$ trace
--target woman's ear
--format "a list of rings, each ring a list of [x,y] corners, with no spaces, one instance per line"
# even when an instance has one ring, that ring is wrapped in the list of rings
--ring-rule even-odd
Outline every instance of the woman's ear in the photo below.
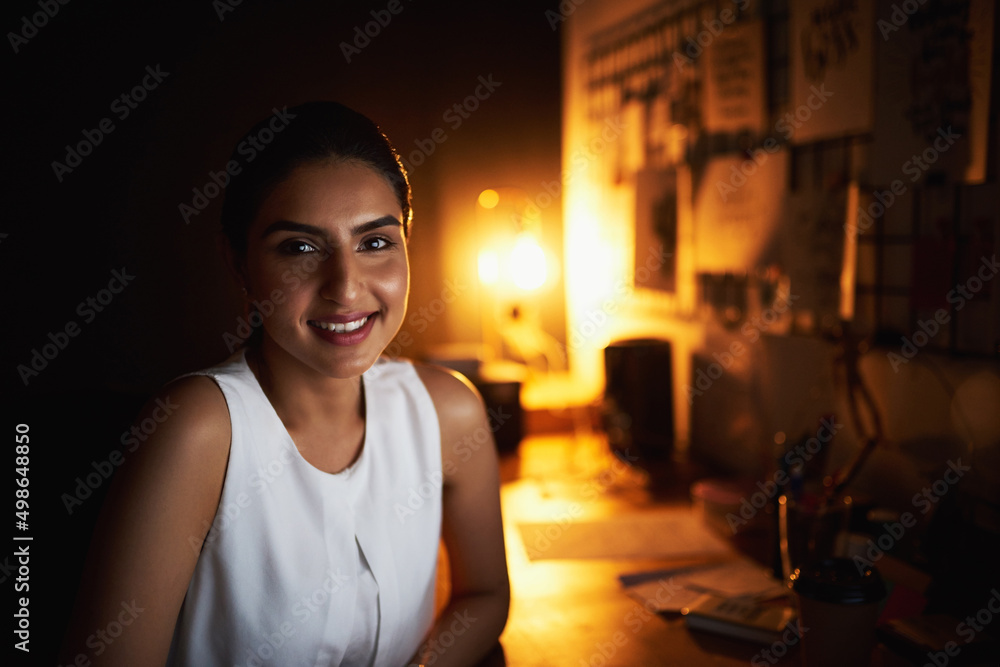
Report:
[[[218,232],[216,235],[216,244],[219,251],[231,276],[242,289],[244,294],[247,294],[247,282],[245,277],[244,264],[243,259],[236,254],[231,245],[222,233]]]

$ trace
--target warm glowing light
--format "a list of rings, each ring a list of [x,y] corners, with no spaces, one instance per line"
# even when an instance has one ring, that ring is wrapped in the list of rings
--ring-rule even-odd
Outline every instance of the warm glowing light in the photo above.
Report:
[[[499,202],[500,197],[498,192],[492,189],[486,189],[479,194],[478,202],[484,209],[492,209],[496,207]]]
[[[857,268],[857,212],[859,208],[859,186],[856,180],[850,183],[848,191],[847,218],[845,226],[844,249],[842,261],[840,280],[840,298],[839,311],[840,319],[846,321],[852,320],[854,316],[855,298],[855,284]]]
[[[569,240],[570,258],[573,263],[573,276],[571,286],[575,294],[579,295],[579,307],[591,307],[612,288],[616,279],[609,268],[615,258],[614,249],[603,243],[596,232],[592,234],[582,233]]]
[[[499,276],[499,263],[498,258],[495,252],[491,250],[484,250],[480,252],[478,259],[478,272],[480,280],[483,284],[489,285],[493,285],[497,283]]]
[[[524,234],[516,242],[510,256],[510,270],[512,279],[516,286],[527,291],[536,289],[542,286],[546,279],[546,261],[544,252],[535,239]]]

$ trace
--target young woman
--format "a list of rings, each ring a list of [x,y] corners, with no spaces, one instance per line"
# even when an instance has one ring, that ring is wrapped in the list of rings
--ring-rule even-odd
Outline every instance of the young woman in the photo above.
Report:
[[[177,407],[122,467],[99,522],[63,660],[65,664],[124,665],[259,666],[474,664],[495,645],[508,616],[509,590],[499,507],[497,463],[489,423],[479,397],[464,379],[438,368],[379,358],[404,321],[409,285],[408,235],[411,216],[409,182],[389,142],[369,119],[336,103],[310,103],[287,111],[288,123],[253,158],[233,152],[241,168],[228,187],[222,217],[229,262],[260,325],[247,345],[221,365],[175,380],[150,402],[140,422],[166,401]],[[435,578],[441,537],[448,553],[451,595],[446,607],[435,615]],[[246,135],[254,138],[269,126],[265,120]]]

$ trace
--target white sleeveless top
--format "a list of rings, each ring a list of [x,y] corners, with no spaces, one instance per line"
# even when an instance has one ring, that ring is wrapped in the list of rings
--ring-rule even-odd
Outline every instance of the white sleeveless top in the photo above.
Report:
[[[336,475],[321,471],[304,460],[239,351],[221,365],[197,373],[212,377],[225,395],[232,423],[231,448],[219,510],[202,546],[194,537],[188,541],[200,554],[176,625],[168,666],[224,665],[228,667],[373,665],[379,667],[400,667],[414,654],[433,623],[436,568],[441,526],[441,441],[436,409],[422,381],[408,362],[380,360],[363,375],[365,406],[365,438],[359,457],[351,467]]]

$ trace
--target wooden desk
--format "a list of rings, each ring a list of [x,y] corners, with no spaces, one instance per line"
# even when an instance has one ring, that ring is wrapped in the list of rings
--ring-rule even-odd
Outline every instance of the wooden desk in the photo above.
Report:
[[[686,629],[682,617],[667,617],[647,611],[644,606],[623,593],[616,577],[625,570],[662,567],[663,562],[609,561],[579,562],[554,560],[531,563],[533,578],[549,580],[549,586],[531,591],[515,585],[510,618],[501,640],[508,666],[519,667],[691,666],[745,667],[756,656],[762,664],[795,665],[795,650],[780,661],[771,664],[763,658],[762,647],[751,643]]]
[[[581,521],[659,505],[650,497],[641,473],[627,469],[605,455],[600,445],[573,443],[566,438],[531,438],[522,443],[521,456],[501,491],[512,591],[512,605],[508,624],[501,638],[505,663],[513,667],[653,667],[657,666],[744,667],[748,665],[798,665],[797,650],[793,647],[782,659],[771,662],[760,653],[765,646],[687,629],[680,616],[667,617],[650,612],[624,593],[617,577],[621,574],[678,565],[678,561],[579,559],[529,560],[516,524],[525,522],[551,521],[573,506]],[[505,664],[494,656],[492,664]]]

